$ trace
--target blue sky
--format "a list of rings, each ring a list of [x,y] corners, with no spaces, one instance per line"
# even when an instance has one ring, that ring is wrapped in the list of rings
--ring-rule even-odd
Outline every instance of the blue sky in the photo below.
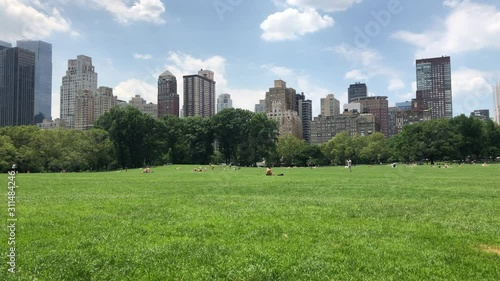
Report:
[[[163,0],[0,0],[0,40],[14,43],[19,39],[43,40],[53,44],[53,117],[59,117],[59,88],[67,67],[67,60],[82,54],[92,57],[99,79],[99,86],[113,87],[120,99],[128,100],[138,93],[149,102],[156,102],[158,75],[168,69],[177,76],[182,103],[182,76],[195,73],[201,68],[213,70],[216,74],[217,94],[231,93],[234,106],[252,110],[276,79],[281,79],[313,101],[313,114],[318,116],[320,98],[332,93],[344,104],[347,100],[347,88],[352,82],[366,82],[371,95],[389,96],[389,105],[415,98],[415,59],[451,55],[454,104],[454,115],[471,112],[476,109],[493,109],[492,85],[500,78],[500,5],[497,0],[337,0],[187,0],[183,1]]]

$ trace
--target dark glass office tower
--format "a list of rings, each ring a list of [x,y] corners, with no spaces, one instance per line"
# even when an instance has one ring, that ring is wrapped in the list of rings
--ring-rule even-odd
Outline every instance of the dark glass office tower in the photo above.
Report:
[[[353,100],[357,98],[362,98],[367,97],[367,87],[365,83],[361,83],[357,82],[358,83],[352,84],[350,85],[348,89],[348,100],[349,104]]]
[[[52,45],[43,41],[25,40],[17,41],[17,47],[29,50],[35,53],[35,97],[34,116],[41,112],[46,118],[51,119],[52,89]]]
[[[4,48],[0,47],[0,126],[32,125],[33,121],[35,86],[35,54],[31,51],[19,48]]]

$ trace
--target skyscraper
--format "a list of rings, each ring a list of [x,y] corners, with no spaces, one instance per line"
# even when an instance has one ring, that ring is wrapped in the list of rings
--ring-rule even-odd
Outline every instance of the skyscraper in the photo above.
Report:
[[[375,97],[355,98],[353,101],[357,103],[360,103],[363,108],[364,113],[372,113],[375,117],[376,131],[383,133],[386,137],[390,137],[389,123],[390,125],[389,118],[389,109],[387,97],[383,96],[373,96]]]
[[[29,50],[35,53],[35,103],[33,115],[38,115],[41,111],[46,119],[51,119],[52,97],[52,45],[43,41],[21,40],[17,42],[17,46],[21,48]]]
[[[94,94],[91,90],[83,89],[79,89],[75,97],[74,123],[74,128],[77,130],[87,130],[93,128],[94,118]]]
[[[302,140],[302,123],[297,110],[297,98],[295,89],[286,87],[286,82],[279,80],[275,80],[274,84],[274,88],[270,88],[266,95],[266,113],[268,118],[276,121],[279,124],[280,136],[292,135]]]
[[[0,47],[0,126],[8,126],[29,125],[33,124],[33,119],[35,87],[35,54],[30,51],[16,47],[14,48]]]
[[[496,85],[493,90],[495,98],[495,111],[494,109],[495,115],[495,122],[498,124],[500,124],[500,80]]]
[[[188,75],[183,77],[184,89],[184,117],[195,116],[200,116],[205,118],[209,118],[215,114],[215,89],[216,83],[214,80],[214,73],[209,70],[201,70],[195,75]]]
[[[65,75],[62,79],[62,85],[60,89],[60,118],[65,121],[68,128],[74,128],[75,99],[79,90],[87,90],[93,93],[97,92],[97,80],[98,76],[92,64],[92,58],[82,55],[80,55],[75,59],[68,60],[68,68]]]
[[[340,113],[340,101],[336,99],[334,95],[333,94],[329,94],[326,98],[321,98],[321,116],[324,117],[339,115]]]
[[[297,94],[298,112],[301,119],[302,125],[302,135],[304,140],[308,143],[310,143],[311,139],[311,133],[310,135],[311,130],[312,114],[312,101],[306,99],[304,93],[300,93],[302,94]]]
[[[103,86],[98,88],[96,93],[94,97],[94,122],[101,116],[106,113],[110,111],[113,107],[117,106],[118,102],[117,97],[113,95],[113,89],[108,87],[103,87]]]
[[[419,110],[430,110],[432,119],[443,118],[453,118],[452,99],[452,90],[451,73],[450,56],[444,56],[442,57],[416,60],[416,70],[417,88],[416,99],[413,100],[413,108]]]
[[[2,41],[0,39],[0,50],[3,49],[8,48],[12,48],[12,44],[8,42]]]
[[[233,106],[232,104],[232,100],[230,94],[222,94],[218,96],[217,101],[217,113],[225,109],[234,107]]]
[[[169,71],[166,71],[160,75],[158,81],[158,118],[162,118],[167,115],[179,117],[179,96],[177,92],[177,81],[175,76]]]
[[[264,100],[259,100],[259,103],[257,104],[255,104],[255,113],[266,113],[266,101]]]
[[[366,84],[364,83],[356,82],[355,84],[351,84],[348,89],[348,103],[350,103],[353,99],[367,97],[367,93],[368,93]]]

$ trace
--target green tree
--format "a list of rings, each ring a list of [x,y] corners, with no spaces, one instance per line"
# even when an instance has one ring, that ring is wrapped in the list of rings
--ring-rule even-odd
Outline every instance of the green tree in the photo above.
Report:
[[[142,113],[137,109],[130,106],[124,109],[116,107],[109,112],[101,116],[95,123],[96,128],[105,130],[109,133],[119,165],[123,168],[127,167],[132,168],[142,167],[147,164],[148,158],[151,152],[147,149],[153,149],[149,146],[153,140],[148,135],[148,131],[152,130],[151,126],[155,123],[151,121],[152,117]]]
[[[226,163],[229,164],[231,159],[238,160],[238,152],[244,149],[240,146],[249,135],[249,124],[252,117],[252,113],[246,110],[229,108],[231,109],[224,109],[211,118],[215,137],[219,150],[223,155]]]
[[[366,145],[361,148],[361,158],[367,163],[374,163],[385,162],[389,158],[390,154],[389,150],[387,146],[387,140],[382,133],[377,132],[366,137],[362,137],[366,140]]]
[[[301,140],[291,135],[287,135],[278,138],[277,148],[277,152],[283,163],[287,165],[296,165],[298,157],[306,147],[306,144],[304,140]]]
[[[0,172],[6,172],[7,170],[11,168],[12,164],[16,161],[16,156],[17,152],[15,146],[14,146],[10,137],[5,135],[0,135]]]

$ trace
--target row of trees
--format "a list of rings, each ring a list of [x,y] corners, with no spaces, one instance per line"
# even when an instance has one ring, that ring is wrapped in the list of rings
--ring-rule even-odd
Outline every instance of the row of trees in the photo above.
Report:
[[[22,171],[42,172],[61,171],[108,170],[122,168],[135,168],[147,165],[161,165],[169,163],[185,164],[232,163],[248,167],[264,160],[273,165],[343,165],[346,159],[352,159],[353,163],[406,162],[422,161],[491,159],[500,156],[500,127],[491,121],[484,121],[463,115],[450,119],[433,120],[406,126],[400,134],[388,139],[379,133],[366,136],[350,136],[345,132],[339,134],[327,143],[319,146],[310,144],[291,136],[277,137],[278,125],[263,114],[258,114],[239,109],[227,109],[208,119],[197,117],[179,118],[171,116],[157,120],[131,107],[123,109],[116,108],[100,117],[92,130],[85,131],[65,130],[41,130],[35,127],[10,127],[0,128],[0,170],[4,171],[16,162]]]

